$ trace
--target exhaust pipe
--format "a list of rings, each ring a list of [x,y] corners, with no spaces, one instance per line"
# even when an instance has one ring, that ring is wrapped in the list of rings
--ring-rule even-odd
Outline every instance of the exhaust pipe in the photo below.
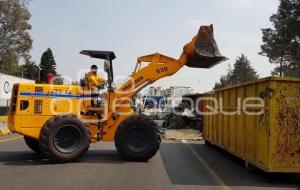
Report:
[[[191,42],[185,45],[183,49],[183,52],[180,58],[180,62],[183,62],[186,66],[196,68],[210,68],[217,64],[228,59],[224,56],[222,56],[220,52],[216,42],[214,38],[213,29],[213,25],[208,25],[210,26],[201,26],[199,30],[197,35],[193,38]]]

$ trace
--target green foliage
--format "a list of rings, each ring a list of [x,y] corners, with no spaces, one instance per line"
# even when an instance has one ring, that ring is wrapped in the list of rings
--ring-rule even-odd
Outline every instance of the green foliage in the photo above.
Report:
[[[2,73],[9,74],[17,76],[21,76],[20,75],[18,63],[18,58],[16,54],[10,52],[5,55],[5,59],[3,56],[2,59],[1,61],[0,59],[1,68],[0,68]]]
[[[234,68],[231,75],[230,80],[232,84],[237,84],[252,81],[258,78],[257,72],[251,67],[250,62],[244,54],[241,54],[241,56],[237,58],[237,59],[234,65]]]
[[[29,56],[25,58],[25,64],[21,67],[23,67],[23,77],[26,78],[30,79],[35,80],[38,78],[38,72],[39,72],[37,67],[34,61],[31,61],[30,56]]]
[[[1,72],[5,73],[20,76],[20,68],[18,65],[19,58],[23,58],[28,55],[30,50],[32,46],[32,40],[29,33],[31,26],[28,22],[31,16],[26,6],[28,1],[20,0],[9,0],[5,1],[0,1],[0,61],[1,67],[0,65]]]
[[[242,55],[236,59],[233,70],[232,70],[230,66],[229,65],[227,73],[228,74],[221,76],[220,81],[216,83],[214,89],[224,88],[225,87],[242,83],[252,81],[258,78],[257,72],[251,67],[250,62],[244,54],[240,54]]]
[[[46,82],[47,82],[47,74],[49,73],[53,73],[51,74],[56,75],[56,63],[51,49],[49,47],[42,55],[40,65],[41,71],[40,75],[41,79],[41,81]]]
[[[62,85],[64,83],[64,79],[62,78],[60,74],[56,74],[53,79],[53,84],[60,85]]]
[[[260,54],[268,57],[270,62],[275,64],[279,64],[280,66],[275,68],[275,69],[272,73],[273,75],[296,76],[300,76],[300,0],[280,0],[280,5],[279,5],[277,13],[272,15],[270,19],[273,25],[274,29],[270,28],[262,29],[263,36],[262,40],[264,45],[261,45],[261,50]]]
[[[215,83],[214,89],[217,89],[224,88],[224,87],[232,85],[230,79],[230,78],[232,75],[232,70],[230,65],[229,63],[227,70],[227,74],[221,76],[220,81]]]

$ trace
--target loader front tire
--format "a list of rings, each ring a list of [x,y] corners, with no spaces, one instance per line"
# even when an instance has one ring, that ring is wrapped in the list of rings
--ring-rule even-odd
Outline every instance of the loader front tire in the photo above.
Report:
[[[127,118],[118,128],[115,135],[115,145],[117,150],[125,160],[132,161],[147,161],[154,156],[157,152],[161,143],[161,139],[159,134],[157,125],[150,117],[143,115],[138,115]]]
[[[78,159],[88,150],[90,142],[89,133],[87,126],[79,119],[75,116],[71,115],[61,115],[59,116],[55,116],[48,120],[43,127],[40,134],[40,143],[39,145],[42,153],[49,159],[54,162],[70,162],[75,161]]]
[[[39,140],[37,140],[33,138],[26,136],[24,136],[24,140],[27,146],[33,151],[39,154],[41,153],[41,151],[39,145]]]

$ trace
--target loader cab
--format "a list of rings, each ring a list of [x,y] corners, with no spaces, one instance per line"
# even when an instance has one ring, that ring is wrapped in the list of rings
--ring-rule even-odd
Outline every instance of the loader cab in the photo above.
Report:
[[[108,81],[107,79],[108,89],[109,91],[113,91],[113,87],[112,86],[114,79],[113,71],[113,67],[112,62],[116,57],[113,51],[101,51],[87,50],[83,50],[79,53],[81,54],[89,56],[93,58],[101,59],[105,60],[104,65],[104,70],[107,74]]]

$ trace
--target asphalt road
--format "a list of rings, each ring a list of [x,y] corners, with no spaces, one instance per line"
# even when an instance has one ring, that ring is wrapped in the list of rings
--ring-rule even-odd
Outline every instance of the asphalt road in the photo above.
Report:
[[[175,190],[214,189],[300,189],[300,183],[299,176],[295,175],[268,175],[256,169],[250,171],[246,171],[243,166],[243,162],[231,155],[214,147],[209,147],[199,142],[177,142],[173,141],[163,142],[159,153],[147,163],[127,162],[122,161],[116,152],[113,143],[103,143],[93,144],[88,152],[79,162],[63,164],[49,164],[40,156],[30,151],[26,146],[22,138],[16,135],[8,135],[10,136],[0,137],[0,190],[13,190],[18,189],[35,190],[51,190],[55,189],[62,190],[102,189],[107,190],[113,189],[132,190],[164,190],[175,189]]]

